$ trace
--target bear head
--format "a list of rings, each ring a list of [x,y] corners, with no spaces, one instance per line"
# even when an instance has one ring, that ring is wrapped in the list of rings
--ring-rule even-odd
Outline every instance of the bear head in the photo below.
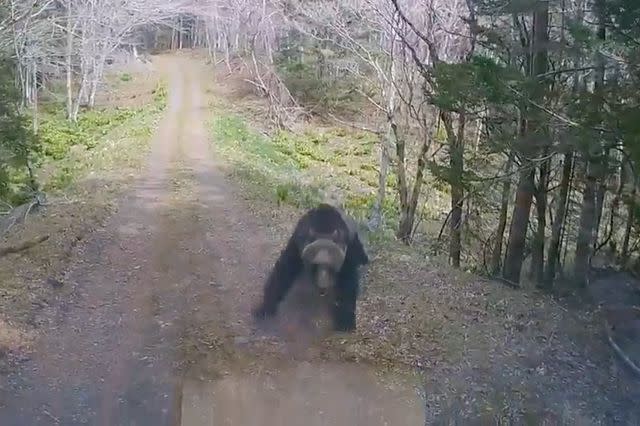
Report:
[[[310,229],[308,242],[304,247],[301,254],[301,257],[307,270],[309,271],[312,284],[318,289],[319,293],[323,296],[332,291],[337,281],[337,277],[344,263],[346,255],[347,247],[346,236],[342,236],[340,230],[337,229],[329,234],[322,234]]]

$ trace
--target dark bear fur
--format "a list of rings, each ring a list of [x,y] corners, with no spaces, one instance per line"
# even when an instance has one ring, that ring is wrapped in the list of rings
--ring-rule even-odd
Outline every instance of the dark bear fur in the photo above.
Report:
[[[322,236],[332,236],[336,243],[346,249],[344,262],[336,277],[334,293],[335,301],[332,311],[333,328],[337,331],[353,331],[356,327],[356,301],[359,294],[359,266],[368,264],[369,260],[368,256],[356,230],[355,224],[338,209],[328,204],[322,204],[306,212],[299,220],[286,246],[282,251],[265,283],[262,303],[253,310],[254,317],[260,319],[274,316],[280,303],[284,298],[294,282],[303,273],[304,265],[301,253],[306,246]]]

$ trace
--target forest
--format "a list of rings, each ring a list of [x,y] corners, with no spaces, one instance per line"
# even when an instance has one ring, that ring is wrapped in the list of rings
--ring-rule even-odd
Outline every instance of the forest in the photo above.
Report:
[[[124,67],[148,70],[155,58],[187,51],[208,67],[202,78],[212,84],[201,96],[215,95],[215,117],[205,117],[219,156],[236,167],[235,178],[280,206],[309,207],[321,200],[333,200],[355,217],[378,257],[412,259],[410,268],[425,268],[436,258],[442,271],[456,270],[522,293],[522,297],[541,298],[559,312],[587,309],[590,285],[603,273],[621,274],[634,280],[633,298],[640,295],[640,39],[640,2],[633,0],[0,0],[0,237],[0,259],[44,243],[49,235],[13,245],[12,229],[83,177],[101,168],[115,170],[131,156],[143,157],[145,148],[134,141],[149,135],[168,106],[167,75],[145,81],[147,96],[130,95],[130,105],[105,108],[113,93],[140,81]],[[640,373],[637,343],[611,344],[629,368]],[[626,324],[637,306],[606,317]],[[104,146],[103,137],[123,129],[116,142]],[[466,292],[451,278],[446,291]],[[388,280],[401,284],[412,279],[396,275]],[[513,309],[536,303],[518,299]],[[514,317],[498,308],[508,324]],[[437,339],[454,339],[443,331]],[[446,295],[452,306],[458,296]],[[611,286],[597,291],[615,292]]]
[[[118,52],[146,52],[185,47],[207,49],[213,62],[224,62],[229,69],[241,62],[256,90],[270,102],[270,118],[277,129],[293,129],[297,123],[317,116],[363,130],[375,140],[377,181],[360,205],[371,229],[387,226],[405,244],[426,245],[447,255],[451,265],[478,271],[516,286],[523,277],[550,291],[557,279],[585,286],[593,263],[637,271],[639,250],[637,189],[638,133],[638,6],[632,1],[434,1],[246,2],[213,2],[202,7],[179,2],[126,1],[121,13],[115,14],[110,1],[7,1],[2,20],[3,74],[3,142],[1,200],[7,207],[30,198],[38,191],[32,170],[43,158],[65,149],[47,135],[38,139],[40,98],[52,93],[63,98],[67,120],[77,123],[80,110],[91,109],[109,63]],[[434,188],[450,202],[435,201],[428,188]],[[442,223],[442,228],[425,226],[429,221]]]

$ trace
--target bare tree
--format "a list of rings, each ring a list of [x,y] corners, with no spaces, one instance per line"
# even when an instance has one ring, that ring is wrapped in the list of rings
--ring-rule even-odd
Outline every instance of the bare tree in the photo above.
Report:
[[[398,0],[391,0],[402,20],[410,30],[412,37],[407,34],[399,34],[412,58],[422,78],[421,88],[426,98],[433,98],[438,89],[434,68],[441,63],[458,62],[468,60],[473,51],[474,44],[469,32],[469,23],[474,21],[469,4],[463,1],[446,2],[438,1],[413,2],[402,6]],[[449,182],[452,188],[451,229],[450,258],[454,266],[459,266],[461,250],[460,234],[464,195],[462,177],[464,170],[463,160],[465,133],[467,117],[464,111],[453,111],[441,109],[438,116],[445,127],[450,156],[450,175]],[[408,203],[408,209],[402,212],[399,234],[405,234],[408,224],[413,225],[415,214],[414,199]],[[421,151],[418,168],[421,179],[424,159]],[[426,14],[420,12],[427,9]]]

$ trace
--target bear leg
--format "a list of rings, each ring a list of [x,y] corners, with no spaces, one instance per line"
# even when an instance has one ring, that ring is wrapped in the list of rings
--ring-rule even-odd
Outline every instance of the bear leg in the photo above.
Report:
[[[350,332],[356,330],[356,303],[358,294],[359,280],[358,272],[356,267],[346,267],[340,273],[336,289],[336,298],[333,310],[333,323],[335,331]]]
[[[357,233],[354,234],[353,240],[349,242],[347,250],[347,255],[355,265],[367,265],[370,260],[362,243]]]
[[[270,317],[276,314],[278,305],[284,298],[291,287],[297,276],[301,272],[303,264],[298,252],[297,246],[292,238],[281,253],[269,275],[264,287],[263,300],[261,304],[252,311],[255,318],[263,318]]]

